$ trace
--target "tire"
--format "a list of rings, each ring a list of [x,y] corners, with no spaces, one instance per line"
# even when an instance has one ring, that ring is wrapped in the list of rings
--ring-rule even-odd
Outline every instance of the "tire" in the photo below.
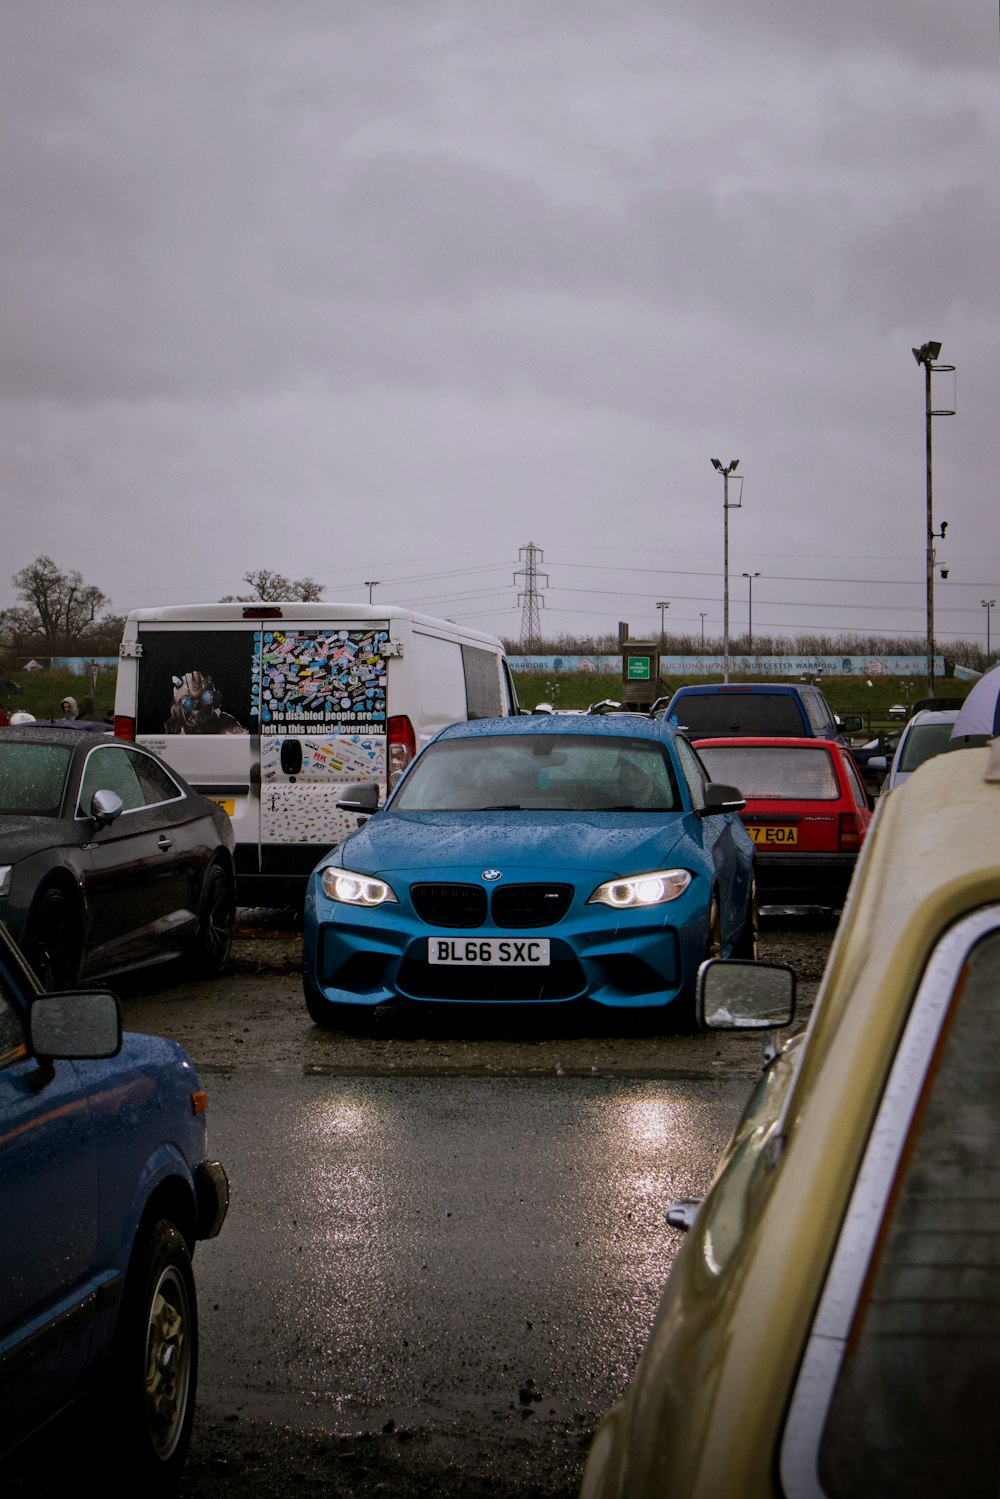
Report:
[[[60,890],[52,888],[44,892],[29,921],[24,946],[25,954],[43,988],[50,991],[71,989],[77,982],[82,954],[82,935],[79,911],[69,897]]]
[[[236,905],[232,880],[219,863],[213,863],[207,872],[201,898],[198,930],[189,959],[189,966],[199,976],[217,976],[224,972],[230,957],[235,926]]]
[[[134,1250],[125,1285],[108,1377],[106,1410],[115,1435],[116,1461],[132,1492],[166,1495],[175,1491],[189,1450],[195,1407],[198,1358],[198,1324],[196,1294],[190,1255],[184,1238],[172,1223],[162,1219],[152,1224]]]
[[[720,913],[717,898],[713,895],[710,905],[706,943],[705,960],[722,958],[722,938]]]
[[[750,893],[744,926],[732,950],[732,957],[747,961],[757,961],[759,938],[759,917],[756,881],[751,879]]]

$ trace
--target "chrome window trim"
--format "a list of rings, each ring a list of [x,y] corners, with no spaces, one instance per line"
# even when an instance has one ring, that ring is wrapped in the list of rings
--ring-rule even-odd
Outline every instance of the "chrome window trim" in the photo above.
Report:
[[[1000,906],[994,904],[958,921],[938,942],[925,969],[895,1057],[847,1209],[793,1390],[781,1442],[779,1465],[782,1490],[787,1499],[825,1499],[818,1472],[819,1451],[846,1344],[886,1208],[944,1022],[950,1009],[958,975],[972,947],[1000,926]]]
[[[179,801],[187,801],[187,795],[174,776],[169,766],[163,761],[154,761],[164,771],[177,790],[177,795],[166,800],[154,803],[144,803],[140,807],[124,808],[121,814],[122,818],[138,813],[175,805]],[[92,746],[85,756],[79,784],[82,789],[91,757],[102,750],[120,749],[129,751],[148,759],[154,758],[141,746],[133,744],[124,745],[103,743]],[[74,822],[87,822],[92,820],[90,815],[80,810],[80,790],[77,794],[77,805],[74,815]]]

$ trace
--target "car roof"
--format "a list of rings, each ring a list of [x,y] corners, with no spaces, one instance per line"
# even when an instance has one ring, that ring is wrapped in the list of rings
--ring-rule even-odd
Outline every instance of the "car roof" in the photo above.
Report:
[[[611,714],[577,715],[534,714],[510,717],[481,719],[452,724],[440,732],[435,742],[463,738],[530,736],[581,736],[645,738],[660,743],[672,739],[674,732],[669,724],[640,713],[616,713]]]
[[[6,726],[3,733],[3,740],[16,740],[52,744],[61,744],[73,747],[82,742],[80,731],[85,725],[71,721],[65,725],[57,724],[49,725],[37,723]],[[112,737],[111,726],[91,723],[88,727],[93,731],[101,730],[106,737]]]
[[[779,682],[754,682],[750,683],[723,683],[688,685],[676,689],[674,696],[681,694],[712,694],[735,692],[749,692],[772,693],[778,692],[783,694],[811,692],[817,690],[812,684]]]
[[[904,732],[919,724],[954,724],[958,717],[959,710],[938,710],[924,709],[917,712],[911,717]]]
[[[809,1025],[809,1038],[788,1105],[793,1113],[796,1100],[820,1085],[823,1062],[843,1032],[846,1046],[856,1028],[866,1037],[860,1051],[875,1064],[892,1048],[932,949],[948,926],[974,908],[1000,900],[1000,739],[983,748],[965,748],[927,760],[879,804],[873,828],[862,849],[853,882]]]
[[[812,737],[770,736],[725,736],[705,737],[691,735],[692,743],[697,750],[707,747],[730,747],[743,749],[751,747],[782,749],[794,748],[826,752],[843,752],[842,747],[834,741]]]

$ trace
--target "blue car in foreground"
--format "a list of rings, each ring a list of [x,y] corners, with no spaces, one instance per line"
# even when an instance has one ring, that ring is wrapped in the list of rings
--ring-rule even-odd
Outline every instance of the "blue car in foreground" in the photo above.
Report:
[[[318,1025],[335,1026],[347,1006],[375,1006],[388,1001],[564,1003],[588,998],[608,1007],[664,1008],[690,1021],[698,966],[709,956],[753,956],[757,944],[753,844],[737,814],[744,803],[736,788],[712,783],[688,741],[665,722],[633,713],[603,716],[530,716],[452,724],[423,750],[380,812],[375,785],[360,785],[343,807],[373,816],[325,857],[310,878],[305,905],[304,988],[308,1011]]]
[[[207,1157],[205,1097],[190,1059],[179,1045],[158,1037],[122,1033],[118,1000],[107,990],[45,993],[10,937],[0,925],[0,1458],[72,1406],[86,1419],[79,1455],[82,1472],[113,1493],[160,1495],[176,1488],[189,1445],[197,1379],[198,1324],[191,1260],[196,1240],[214,1236],[222,1226],[230,1198],[225,1170]]]

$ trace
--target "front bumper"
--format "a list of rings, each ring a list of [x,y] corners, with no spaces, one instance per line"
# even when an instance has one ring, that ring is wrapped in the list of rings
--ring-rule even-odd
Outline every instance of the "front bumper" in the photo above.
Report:
[[[304,966],[307,985],[333,1003],[372,1006],[395,1000],[448,1003],[565,1003],[585,999],[610,1007],[660,1007],[693,990],[698,966],[705,954],[709,902],[696,881],[677,901],[642,910],[617,910],[589,904],[578,894],[568,913],[554,925],[520,930],[499,927],[488,921],[474,928],[458,929],[428,925],[401,905],[360,911],[328,900],[311,885],[305,906]],[[513,943],[546,937],[550,944],[550,964],[503,967],[430,964],[427,943],[445,937],[461,944],[471,939],[492,938]]]

